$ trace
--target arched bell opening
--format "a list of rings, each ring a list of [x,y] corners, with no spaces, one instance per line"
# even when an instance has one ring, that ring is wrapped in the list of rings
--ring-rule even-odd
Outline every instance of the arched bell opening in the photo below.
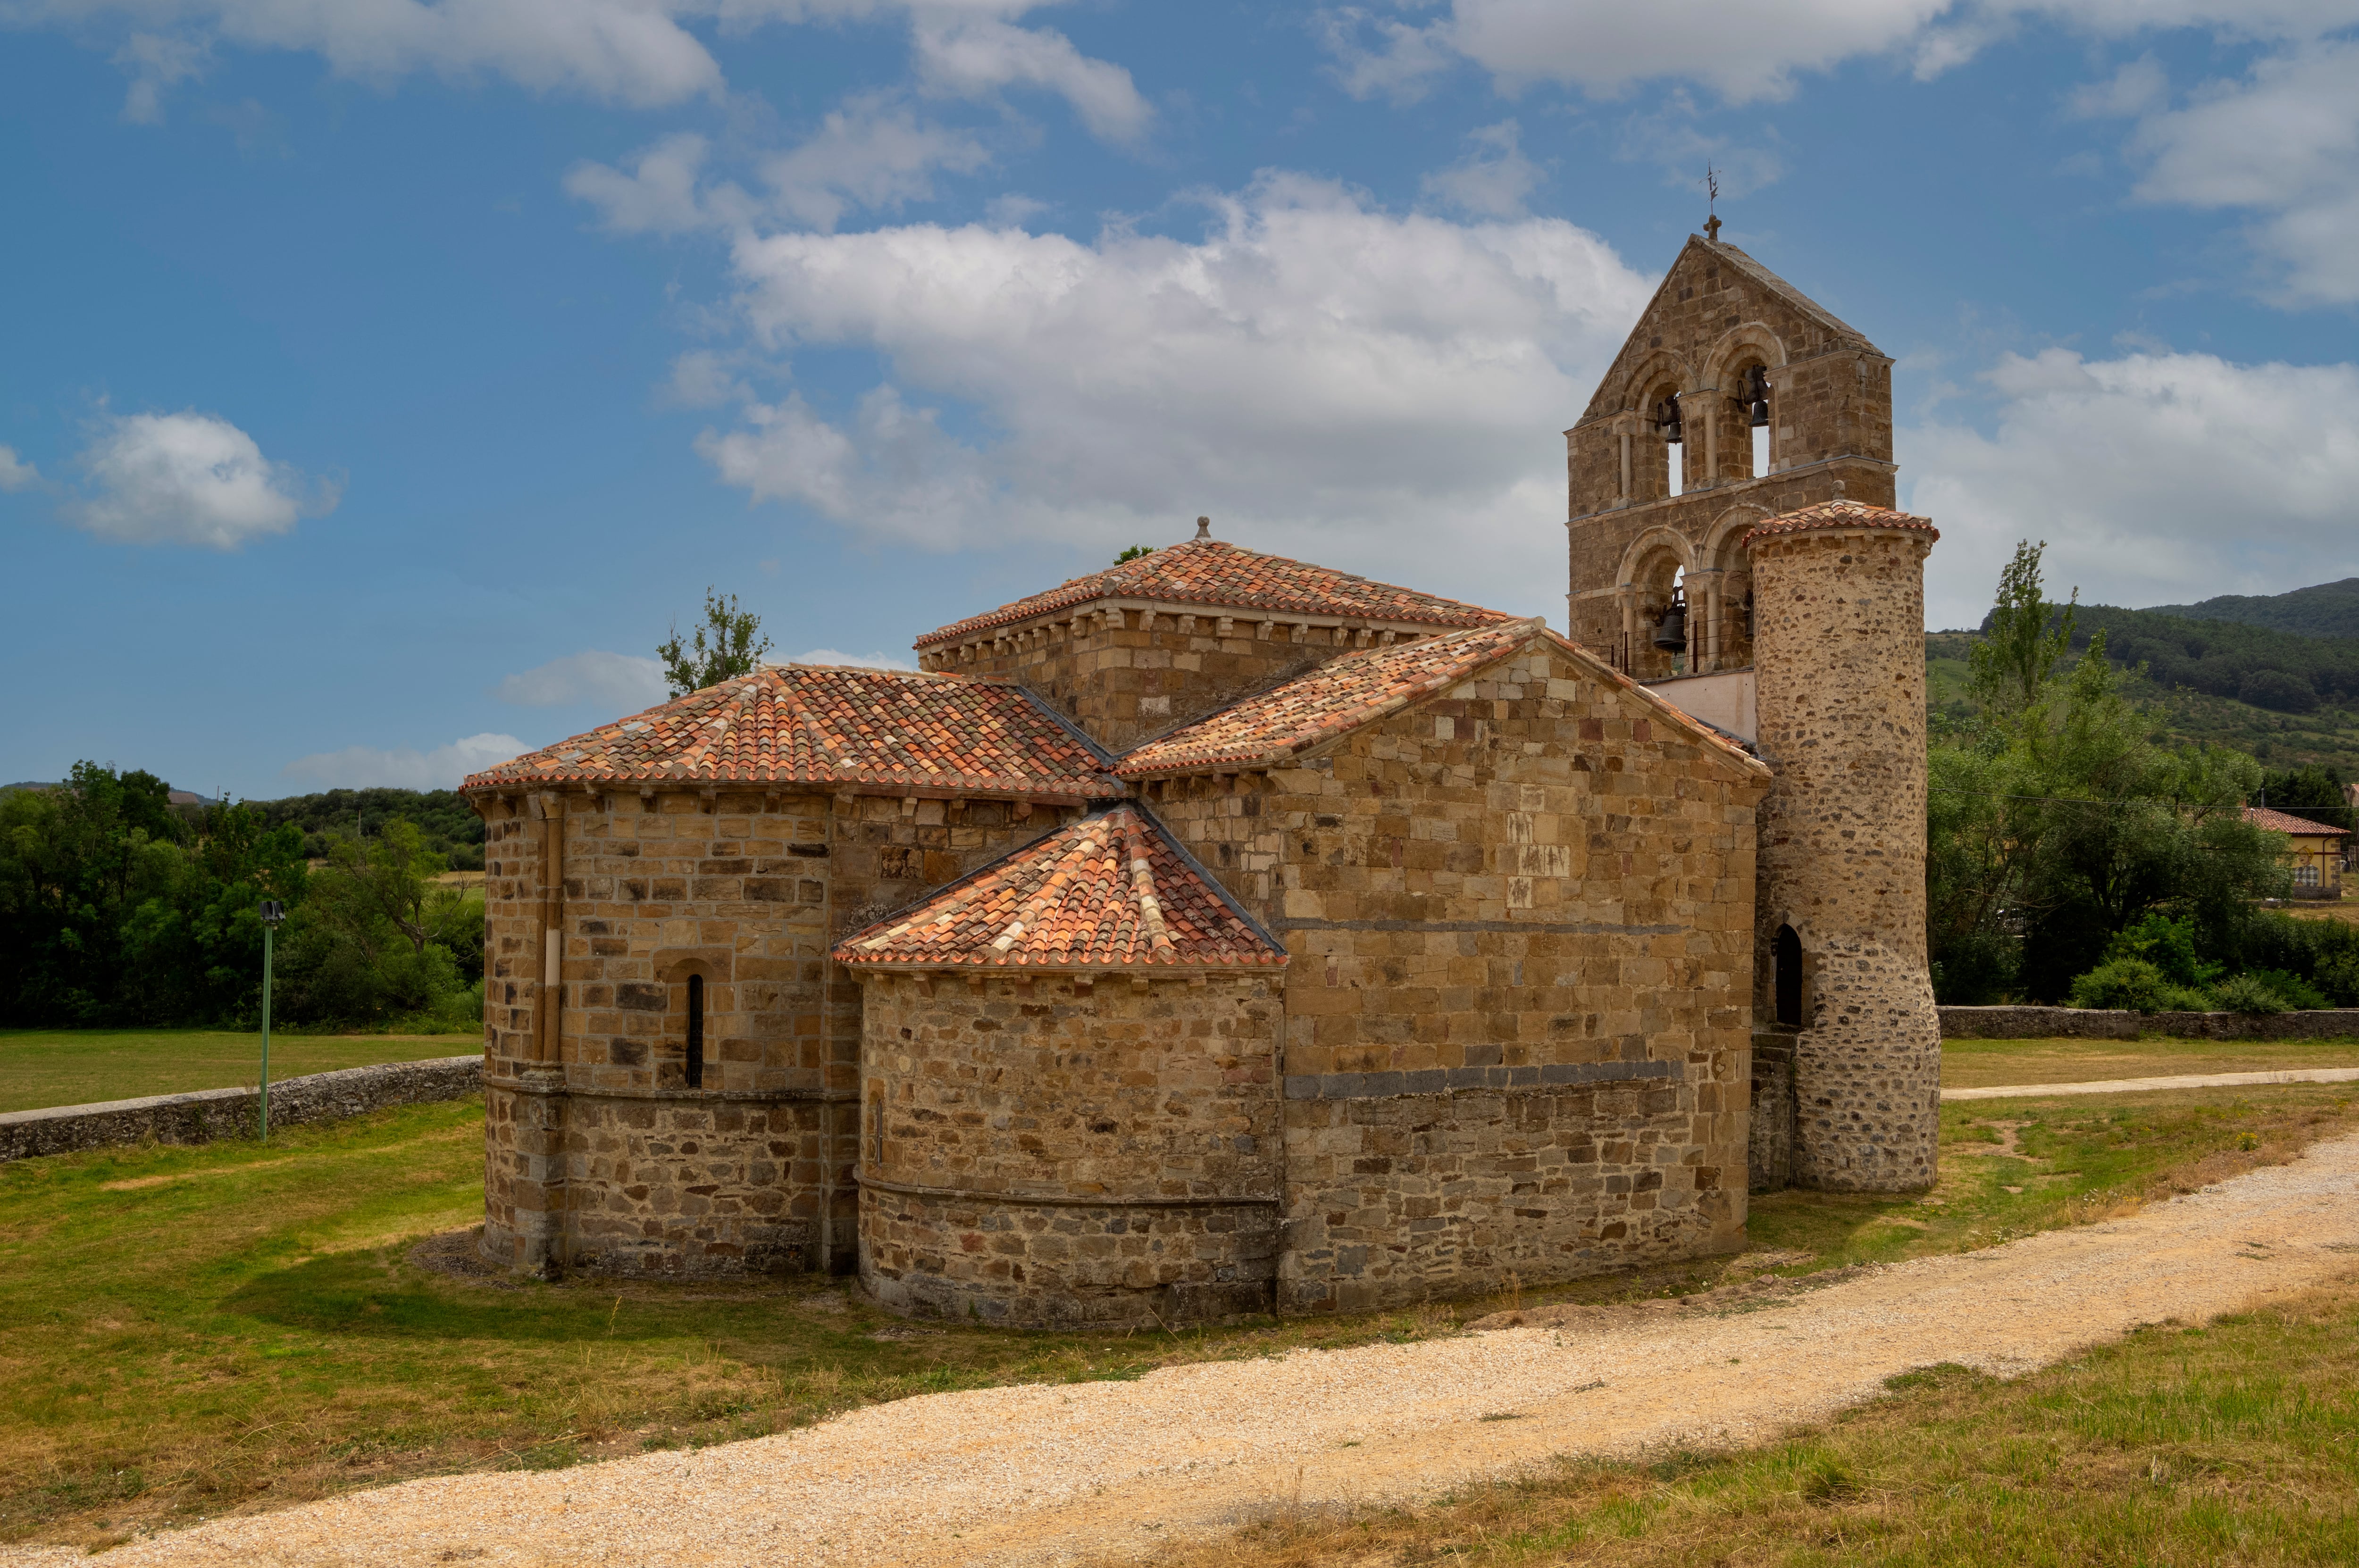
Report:
[[[1764,478],[1773,471],[1775,464],[1775,391],[1766,361],[1756,356],[1739,361],[1732,369],[1735,426],[1740,437],[1735,456],[1744,466],[1740,478]]]
[[[1687,482],[1690,476],[1685,460],[1687,416],[1680,404],[1679,383],[1666,376],[1651,384],[1648,391],[1638,402],[1641,435],[1636,444],[1644,457],[1636,463],[1638,500],[1662,499],[1679,495],[1693,486]]]
[[[1686,567],[1680,556],[1666,548],[1658,548],[1644,558],[1631,579],[1633,611],[1628,645],[1627,672],[1642,681],[1662,679],[1691,672],[1694,619],[1686,587]]]

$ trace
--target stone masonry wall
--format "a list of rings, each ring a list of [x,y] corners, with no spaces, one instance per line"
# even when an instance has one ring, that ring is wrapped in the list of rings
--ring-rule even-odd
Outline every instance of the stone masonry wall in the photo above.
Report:
[[[856,1235],[855,1138],[860,1004],[857,986],[825,956],[834,939],[1051,827],[1079,808],[994,800],[957,801],[671,787],[479,800],[486,823],[487,1256],[533,1268],[535,1236],[547,1233],[551,1266],[648,1271],[850,1266]],[[540,812],[562,812],[564,862],[559,914],[564,990],[556,1063],[531,1060]],[[692,972],[704,979],[704,1074],[701,1089],[686,1086],[687,980]],[[776,1194],[755,1195],[756,1171],[777,1173]]]
[[[259,1094],[251,1087],[217,1089],[0,1114],[0,1161],[138,1143],[194,1144],[223,1138],[252,1138],[259,1131]],[[481,1091],[483,1058],[470,1055],[351,1068],[285,1078],[270,1086],[270,1119],[273,1129],[343,1119],[390,1106],[458,1099]]]
[[[1285,941],[1286,1243],[1279,1273],[1281,1311],[1359,1310],[1740,1247],[1745,1213],[1755,804],[1763,785],[1555,649],[1537,646],[1283,771],[1229,779],[1170,781],[1151,804],[1178,837]]]
[[[1100,744],[1115,753],[1313,666],[1359,643],[1355,633],[1337,639],[1333,626],[1226,616],[1217,611],[1200,615],[1133,609],[1031,623],[982,635],[973,643],[926,651],[924,667],[968,675],[1006,676],[1021,683]]]
[[[1921,1190],[1936,1179],[1940,1034],[1926,963],[1924,881],[1926,777],[1922,568],[1932,540],[1923,531],[1841,527],[1766,536],[1752,545],[1758,605],[1759,751],[1777,774],[1761,815],[1756,1010],[1772,1017],[1770,945],[1781,923],[1799,935],[1804,958],[1803,1029],[1795,1046],[1795,1184],[1826,1190]]]
[[[1834,497],[1838,481],[1850,500],[1894,505],[1890,364],[1857,334],[1847,334],[1788,286],[1776,285],[1714,245],[1697,239],[1681,254],[1567,440],[1570,558],[1568,622],[1571,636],[1643,679],[1669,676],[1672,656],[1647,644],[1653,620],[1668,603],[1673,569],[1721,574],[1720,667],[1740,666],[1752,657],[1744,628],[1747,563],[1734,543],[1745,524]],[[1754,479],[1748,409],[1736,399],[1746,366],[1765,364],[1772,384],[1771,471]],[[1662,562],[1658,579],[1641,582],[1625,568],[1635,544],[1658,529],[1682,541],[1675,563]],[[1682,494],[1669,493],[1669,449],[1653,408],[1666,392],[1678,393],[1682,417]],[[1625,642],[1620,588],[1636,582],[1637,633]],[[1690,619],[1704,613],[1706,582],[1690,580]]]
[[[886,1306],[920,1315],[1025,1325],[1143,1326],[1270,1309],[1277,1232],[1280,1141],[1275,1055],[1280,999],[1271,976],[1143,979],[1121,973],[1004,978],[866,974],[861,1277]]]

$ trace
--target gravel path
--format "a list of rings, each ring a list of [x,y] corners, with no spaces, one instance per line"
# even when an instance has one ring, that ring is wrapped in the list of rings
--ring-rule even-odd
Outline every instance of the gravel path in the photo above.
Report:
[[[2359,1259],[2359,1136],[2114,1222],[2039,1235],[1979,1253],[1912,1261],[1743,1310],[1548,1309],[1531,1325],[1414,1344],[1297,1352],[1281,1358],[1170,1368],[1136,1382],[1020,1387],[914,1399],[865,1410],[796,1433],[687,1454],[663,1453],[550,1473],[478,1474],[422,1480],[263,1515],[222,1519],[109,1552],[110,1568],[234,1563],[245,1568],[388,1568],[408,1564],[571,1565],[1049,1563],[1143,1552],[1178,1535],[1220,1529],[1288,1500],[1355,1502],[1431,1493],[1570,1451],[1625,1453],[1661,1445],[1757,1442],[1877,1393],[1884,1378],[1916,1366],[1956,1360],[2004,1374],[2030,1369],[2148,1321],[2204,1318],[2348,1273]],[[74,1551],[0,1552],[0,1564],[88,1561]]]
[[[2002,1087],[1943,1089],[1940,1098],[1947,1102],[2058,1095],[2087,1095],[2209,1087],[2256,1086],[2311,1082],[2329,1083],[2359,1081],[2359,1068],[2290,1069]]]

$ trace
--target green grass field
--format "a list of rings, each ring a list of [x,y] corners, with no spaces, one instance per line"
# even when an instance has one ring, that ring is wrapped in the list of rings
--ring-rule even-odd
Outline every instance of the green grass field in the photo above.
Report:
[[[2030,1039],[2027,1040],[1945,1040],[1942,1044],[1942,1085],[1958,1088],[2314,1067],[2359,1067],[2359,1042],[2273,1041]]]
[[[1172,1362],[1448,1334],[1506,1301],[1475,1301],[1385,1315],[1249,1323],[1171,1335],[1080,1336],[898,1325],[837,1281],[795,1279],[734,1285],[469,1281],[426,1270],[410,1256],[418,1240],[480,1219],[482,1108],[465,1102],[407,1108],[283,1133],[270,1143],[114,1150],[0,1164],[0,1538],[103,1543],[128,1528],[296,1501],[354,1487],[454,1469],[530,1467],[763,1434],[865,1403],[996,1382],[1123,1379]],[[1983,1101],[1944,1113],[1945,1175],[1932,1200],[1785,1193],[1756,1201],[1753,1240],[1810,1254],[1780,1273],[1955,1249],[2092,1217],[2290,1155],[2307,1141],[2359,1126],[2346,1086],[2291,1086],[2243,1096]],[[1521,1293],[1524,1301],[1608,1300],[1709,1287],[1733,1267],[1720,1260]]]
[[[0,1112],[223,1087],[250,1087],[258,1080],[259,1035],[200,1030],[49,1031],[0,1031]],[[473,1035],[299,1035],[273,1032],[270,1071],[274,1079],[367,1065],[464,1054],[478,1047]]]

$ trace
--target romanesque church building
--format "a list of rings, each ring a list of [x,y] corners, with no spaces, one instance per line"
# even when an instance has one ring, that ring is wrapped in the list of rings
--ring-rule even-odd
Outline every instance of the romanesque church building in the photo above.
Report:
[[[1893,508],[1889,362],[1864,339],[1731,245],[1692,237],[1568,439],[1571,631],[1198,535],[925,634],[915,672],[786,665],[757,670],[485,771],[464,786],[487,825],[486,1257],[516,1271],[630,1273],[853,1272],[877,1302],[912,1314],[1015,1325],[1116,1327],[1240,1314],[1374,1309],[1739,1249],[1749,1192],[1787,1184],[1906,1191],[1933,1181],[1939,1045],[1924,952],[1922,567],[1934,530]]]

